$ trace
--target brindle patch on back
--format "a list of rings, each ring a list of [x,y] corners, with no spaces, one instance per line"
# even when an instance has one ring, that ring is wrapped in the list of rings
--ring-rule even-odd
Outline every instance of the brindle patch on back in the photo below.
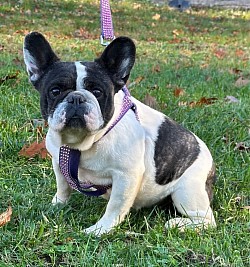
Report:
[[[206,182],[206,189],[209,199],[210,203],[212,201],[213,197],[213,186],[215,182],[217,177],[216,176],[216,170],[214,162],[212,166],[212,167],[209,173],[208,174]]]

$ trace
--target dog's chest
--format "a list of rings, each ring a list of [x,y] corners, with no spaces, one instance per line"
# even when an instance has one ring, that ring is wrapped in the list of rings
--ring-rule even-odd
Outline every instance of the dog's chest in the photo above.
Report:
[[[103,157],[101,153],[91,153],[91,152],[87,154],[86,153],[82,153],[80,160],[78,172],[78,176],[80,181],[90,182],[97,185],[102,185],[111,184],[112,179],[111,177],[112,175],[108,167],[107,160],[106,162],[105,157]]]

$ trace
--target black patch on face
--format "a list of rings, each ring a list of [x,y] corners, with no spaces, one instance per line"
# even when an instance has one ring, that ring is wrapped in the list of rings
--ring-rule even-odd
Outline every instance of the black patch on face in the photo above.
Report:
[[[179,125],[175,122],[166,117],[165,121],[161,125],[159,129],[158,136],[155,146],[155,153],[154,158],[156,169],[156,182],[161,185],[164,185],[180,177],[188,167],[190,167],[197,158],[199,154],[200,150],[199,145],[196,139],[193,134]]]
[[[84,89],[89,91],[94,94],[95,94],[96,91],[100,91],[102,93],[98,96],[97,94],[96,98],[99,104],[103,118],[104,122],[103,127],[105,127],[112,117],[114,112],[114,96],[115,92],[114,89],[114,85],[106,71],[102,66],[95,62],[84,62],[82,63],[86,68],[87,75],[84,79],[83,83]]]
[[[36,88],[40,93],[40,102],[41,112],[44,119],[47,120],[49,115],[52,115],[54,111],[58,104],[62,102],[67,95],[71,92],[76,90],[76,79],[77,77],[75,64],[66,62],[56,62],[46,70],[46,71],[36,84]],[[53,92],[59,90],[58,94],[54,95],[53,96]]]

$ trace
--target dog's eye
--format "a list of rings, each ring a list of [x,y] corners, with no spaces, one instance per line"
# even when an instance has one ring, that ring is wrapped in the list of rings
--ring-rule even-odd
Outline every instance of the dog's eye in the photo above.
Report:
[[[93,94],[96,98],[100,98],[102,96],[103,92],[102,91],[98,89],[94,89],[92,92]]]
[[[52,96],[55,97],[61,94],[61,92],[60,88],[54,88],[50,91]]]

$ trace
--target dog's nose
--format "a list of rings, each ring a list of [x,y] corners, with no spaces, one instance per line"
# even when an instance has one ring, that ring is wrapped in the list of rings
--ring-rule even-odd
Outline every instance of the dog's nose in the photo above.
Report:
[[[76,95],[71,95],[69,96],[67,102],[68,100],[68,103],[75,105],[79,105],[85,102],[86,102],[86,100],[84,96],[78,94]]]

